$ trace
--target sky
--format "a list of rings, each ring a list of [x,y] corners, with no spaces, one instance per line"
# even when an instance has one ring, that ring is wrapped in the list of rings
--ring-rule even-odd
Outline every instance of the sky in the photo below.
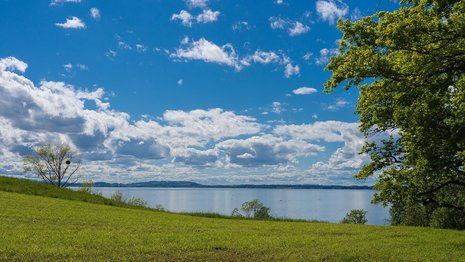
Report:
[[[82,164],[79,174],[86,179],[120,183],[159,180],[178,180],[212,184],[325,184],[338,185],[373,184],[375,180],[357,181],[352,177],[370,158],[358,153],[365,140],[359,129],[359,117],[354,113],[359,90],[353,88],[346,91],[340,88],[329,94],[323,92],[323,86],[332,73],[324,70],[331,56],[337,54],[338,41],[343,36],[336,26],[338,18],[356,20],[379,11],[398,8],[394,1],[300,0],[225,1],[215,0],[127,0],[111,1],[69,0],[25,1],[0,0],[0,29],[2,36],[0,43],[0,174],[15,176],[34,176],[23,171],[22,156],[32,154],[34,147],[50,144],[70,144]]]

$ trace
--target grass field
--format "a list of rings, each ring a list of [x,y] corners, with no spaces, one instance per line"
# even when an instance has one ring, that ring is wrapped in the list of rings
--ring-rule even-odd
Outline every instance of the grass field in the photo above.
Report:
[[[182,261],[291,261],[306,260],[347,261],[465,261],[465,232],[427,228],[349,225],[322,223],[243,220],[199,217],[167,213],[144,209],[132,209],[66,199],[55,198],[19,193],[0,191],[0,260],[12,260],[23,261],[78,260],[93,261],[97,260]]]

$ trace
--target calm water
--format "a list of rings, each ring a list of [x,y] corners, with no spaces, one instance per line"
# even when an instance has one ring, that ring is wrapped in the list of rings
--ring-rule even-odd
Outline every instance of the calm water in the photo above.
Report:
[[[155,207],[158,203],[167,210],[175,212],[212,212],[229,215],[235,207],[240,207],[243,202],[258,199],[271,209],[270,213],[274,216],[279,217],[322,220],[332,222],[339,222],[350,209],[363,209],[367,211],[368,224],[386,224],[389,217],[389,210],[379,205],[372,205],[370,201],[374,195],[374,190],[326,189],[261,189],[227,188],[147,188],[126,187],[122,188],[95,188],[106,197],[110,197],[117,189],[123,192],[124,197],[139,197],[145,199],[150,207]]]
[[[243,202],[258,199],[271,209],[272,216],[302,219],[314,219],[332,222],[339,222],[350,209],[364,209],[368,211],[367,217],[369,224],[387,224],[388,210],[379,205],[372,205],[370,201],[375,191],[370,190],[304,189],[235,189],[195,188],[95,188],[106,197],[110,197],[116,190],[121,190],[125,198],[138,197],[145,199],[150,207],[160,204],[167,210],[175,212],[212,212],[230,215],[232,210],[236,207],[240,207]]]

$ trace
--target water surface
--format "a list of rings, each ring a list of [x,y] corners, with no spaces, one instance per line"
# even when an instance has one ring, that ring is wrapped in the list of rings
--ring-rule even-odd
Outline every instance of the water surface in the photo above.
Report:
[[[174,212],[212,212],[229,215],[234,208],[239,208],[243,202],[258,199],[271,209],[270,213],[274,216],[310,220],[314,219],[332,222],[339,222],[350,209],[363,209],[367,211],[368,224],[386,224],[389,217],[388,210],[379,205],[374,205],[370,203],[375,191],[371,190],[345,189],[269,189],[215,188],[151,188],[124,187],[120,188],[95,188],[106,197],[110,197],[116,190],[120,190],[126,198],[139,197],[147,201],[150,207],[154,207],[158,204],[162,205],[165,209]]]

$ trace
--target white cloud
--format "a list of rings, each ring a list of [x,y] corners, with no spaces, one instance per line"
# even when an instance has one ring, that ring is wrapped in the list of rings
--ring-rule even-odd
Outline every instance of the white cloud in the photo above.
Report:
[[[175,53],[171,53],[170,56],[172,58],[192,60],[201,60],[205,62],[211,63],[215,63],[227,65],[235,68],[236,70],[240,70],[242,67],[238,61],[238,57],[232,45],[230,44],[226,44],[222,46],[219,46],[209,41],[204,38],[202,38],[197,41],[193,40],[191,42],[186,44],[180,43],[188,46],[185,48],[178,48]]]
[[[177,82],[177,84],[181,86],[182,84],[183,86],[183,79],[179,79]]]
[[[302,56],[303,59],[307,61],[310,60],[310,59],[313,55],[313,53],[309,52],[308,52]]]
[[[271,110],[271,112],[276,114],[280,114],[285,111],[287,111],[283,108],[284,104],[280,102],[273,102],[271,106],[270,112]]]
[[[147,51],[147,47],[141,44],[136,44],[136,49],[138,52],[145,53]]]
[[[281,18],[275,17],[271,17],[269,18],[270,26],[273,29],[284,29],[288,22],[285,20]]]
[[[127,50],[132,50],[132,47],[130,45],[123,41],[118,41],[118,46],[120,49]]]
[[[25,72],[26,68],[27,70],[28,65],[22,61],[21,61],[14,57],[6,57],[8,58],[4,58],[0,59],[0,71],[13,70],[17,70],[20,72]]]
[[[78,64],[74,65],[70,63],[66,63],[68,64],[64,64],[63,66],[66,71],[69,72],[73,71],[74,68],[76,68],[80,70],[88,70],[88,69],[87,65],[83,64]]]
[[[267,134],[268,135],[256,136],[245,139],[233,139],[224,141],[217,144],[216,148],[226,154],[228,163],[234,166],[256,167],[257,166],[276,165],[294,163],[298,163],[297,157],[310,156],[315,155],[320,152],[324,151],[324,147],[317,145],[295,140],[283,140],[282,138]]]
[[[333,48],[327,49],[329,48],[322,48],[319,53],[319,57],[316,57],[315,59],[315,63],[318,65],[325,65],[330,62],[330,57],[334,55],[337,55],[339,52],[337,48]]]
[[[287,63],[289,64],[286,64],[284,74],[286,78],[290,78],[293,75],[299,75],[300,73],[300,67],[297,65],[293,66],[291,63]]]
[[[49,5],[52,6],[59,5],[67,3],[80,3],[83,1],[81,0],[52,0]]]
[[[288,30],[290,36],[297,36],[305,33],[309,31],[310,29],[310,27],[306,25],[304,25],[300,22],[297,22],[297,21],[293,23],[292,28],[291,26]]]
[[[209,9],[207,10],[203,10],[203,12],[201,14],[197,15],[196,20],[199,23],[211,23],[217,21],[218,17],[220,14],[220,12],[218,11],[213,11]]]
[[[69,63],[64,65],[63,64],[64,69],[68,72],[71,72],[73,68],[73,65]]]
[[[82,29],[86,28],[86,26],[84,22],[77,17],[73,16],[68,18],[67,18],[66,22],[62,23],[55,23],[56,26],[61,27],[67,29]]]
[[[208,3],[208,0],[186,0],[186,3],[189,8],[206,8]]]
[[[268,52],[260,51],[262,50],[257,50],[253,55],[248,58],[255,63],[267,64],[270,63],[279,63],[281,62],[281,58],[276,53],[272,51]]]
[[[106,53],[105,55],[110,58],[113,58],[117,56],[117,52],[113,50],[109,49]]]
[[[348,13],[349,9],[348,5],[343,2],[340,0],[338,5],[334,0],[318,0],[316,3],[316,9],[318,14],[323,21],[326,21],[330,23],[328,24],[334,24],[336,20],[343,17]]]
[[[182,10],[178,13],[180,14],[173,14],[170,19],[172,21],[178,20],[182,22],[180,23],[185,26],[190,27],[192,26],[192,22],[194,18],[188,11]]]
[[[89,11],[92,18],[97,19],[99,19],[101,17],[99,9],[95,8],[91,8]]]
[[[293,21],[288,19],[284,19],[277,17],[271,17],[269,18],[270,26],[273,29],[282,29],[282,30],[286,29],[289,35],[292,36],[297,36],[305,33],[309,31],[310,27],[298,21]]]
[[[347,101],[343,99],[337,99],[334,103],[326,107],[328,108],[325,109],[332,111],[337,111],[350,105],[351,104]]]
[[[282,0],[275,0],[275,3],[278,4],[282,4],[285,2]]]
[[[168,110],[160,117],[147,116],[134,121],[129,114],[111,109],[103,89],[81,90],[62,82],[42,81],[37,85],[21,74],[27,69],[27,64],[13,57],[0,59],[0,164],[0,172],[11,175],[22,173],[21,155],[31,153],[31,147],[48,143],[68,143],[80,152],[80,156],[86,164],[82,169],[92,180],[105,181],[151,180],[155,174],[157,179],[234,182],[255,181],[299,181],[307,177],[322,177],[322,173],[340,172],[353,173],[366,160],[356,154],[363,138],[357,128],[358,123],[348,123],[335,121],[317,122],[313,124],[268,126],[260,123],[254,118],[218,108],[186,111],[178,110]],[[325,161],[320,161],[313,165],[302,175],[296,164],[324,151],[321,140],[330,143],[336,142],[344,144]],[[233,175],[232,167],[246,167],[237,175]],[[284,103],[277,102],[271,105],[282,110]],[[72,63],[74,70],[78,66]]]
[[[243,31],[250,30],[251,28],[251,27],[247,21],[238,21],[232,25],[232,29],[235,31]]]
[[[365,140],[362,133],[359,130],[359,123],[352,123],[336,121],[326,121],[322,122],[315,122],[314,124],[292,125],[286,125],[278,126],[272,131],[281,137],[289,137],[289,139],[308,141],[322,140],[329,143],[340,142],[344,142],[343,146],[337,149],[330,157],[327,161],[320,161],[312,165],[306,172],[308,174],[312,176],[320,175],[327,176],[335,176],[340,175],[349,178],[356,174],[359,169],[368,162],[368,156],[359,154]]]
[[[299,87],[301,88],[294,89],[292,92],[297,95],[306,95],[315,93],[318,91],[314,88],[310,87]]]
[[[220,14],[220,12],[218,11],[213,11],[209,9],[205,9],[207,10],[203,10],[201,14],[199,14],[195,17],[187,11],[185,10],[181,10],[178,14],[174,14],[172,15],[170,20],[173,21],[178,20],[182,23],[181,24],[187,27],[191,27],[194,21],[198,23],[206,24],[207,23],[211,23],[217,21]]]

